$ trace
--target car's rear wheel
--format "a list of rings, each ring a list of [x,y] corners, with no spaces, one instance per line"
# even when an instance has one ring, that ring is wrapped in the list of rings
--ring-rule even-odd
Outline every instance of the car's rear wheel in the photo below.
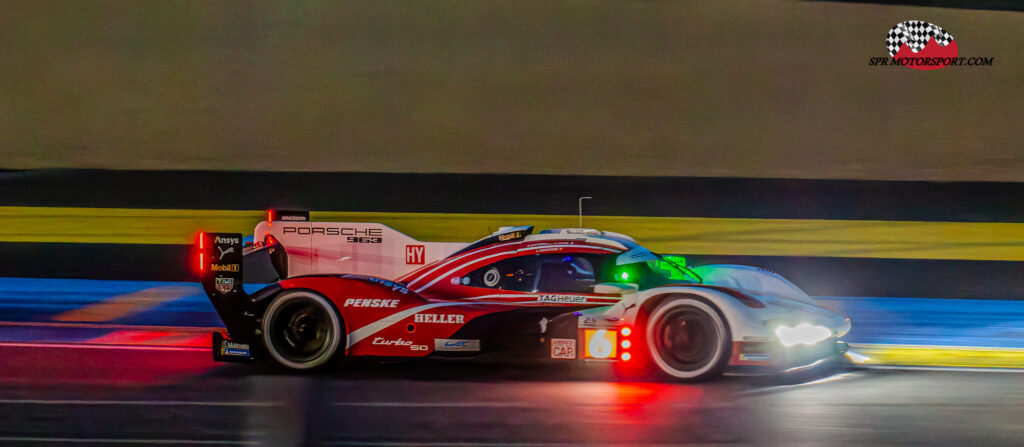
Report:
[[[345,335],[343,322],[332,304],[323,296],[310,291],[295,290],[285,292],[276,297],[267,308],[262,322],[263,342],[270,356],[281,365],[292,369],[305,370],[324,365],[334,357],[342,343]]]
[[[720,375],[728,362],[731,338],[728,326],[722,316],[712,305],[695,298],[671,298],[662,303],[651,313],[646,325],[646,338],[652,365],[666,378],[674,380],[691,381],[705,380]]]

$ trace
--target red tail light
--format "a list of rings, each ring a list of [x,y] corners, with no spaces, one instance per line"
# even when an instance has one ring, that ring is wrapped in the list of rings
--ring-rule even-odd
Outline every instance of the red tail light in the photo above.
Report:
[[[198,236],[198,240],[199,254],[198,259],[199,263],[198,270],[199,272],[203,272],[205,270],[204,261],[205,236],[205,232],[200,232]]]
[[[628,351],[632,346],[632,342],[628,338],[632,331],[629,326],[624,326],[619,329],[621,351],[620,352],[620,358],[623,362],[627,362],[631,359],[632,355]]]

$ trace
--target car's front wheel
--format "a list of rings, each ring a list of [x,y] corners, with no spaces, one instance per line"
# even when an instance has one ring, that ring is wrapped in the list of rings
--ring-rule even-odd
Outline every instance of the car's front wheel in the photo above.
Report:
[[[323,296],[313,292],[304,290],[285,291],[276,297],[267,308],[262,321],[263,341],[269,355],[281,365],[293,369],[302,370],[311,369],[326,364],[338,351],[345,334],[343,322],[332,304]]]
[[[652,366],[666,378],[672,380],[691,381],[704,380],[720,375],[729,361],[730,343],[731,338],[728,326],[720,312],[711,305],[699,299],[687,297],[668,298],[655,308],[646,321],[646,339]]]

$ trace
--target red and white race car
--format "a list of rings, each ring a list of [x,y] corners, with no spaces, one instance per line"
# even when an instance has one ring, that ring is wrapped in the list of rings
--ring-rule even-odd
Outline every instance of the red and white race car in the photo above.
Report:
[[[822,307],[792,283],[767,269],[733,265],[686,266],[683,257],[654,254],[623,234],[576,228],[544,230],[534,234],[533,227],[506,227],[472,244],[421,242],[383,224],[310,222],[305,212],[276,212],[256,226],[252,243],[244,246],[242,234],[201,233],[198,242],[202,284],[227,329],[228,337],[214,333],[214,360],[247,362],[268,359],[291,369],[306,370],[348,357],[404,357],[492,355],[544,357],[560,361],[592,363],[617,362],[616,367],[635,373],[652,373],[671,380],[695,380],[717,376],[728,366],[751,366],[786,372],[808,368],[844,353],[847,345],[839,340],[850,328],[850,320]],[[243,270],[247,279],[272,283],[249,295],[243,288]]]

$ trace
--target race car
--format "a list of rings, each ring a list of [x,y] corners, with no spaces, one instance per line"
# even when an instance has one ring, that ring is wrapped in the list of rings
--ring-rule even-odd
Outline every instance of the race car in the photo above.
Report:
[[[822,307],[795,285],[768,269],[737,265],[686,266],[685,257],[655,254],[624,234],[581,228],[546,229],[535,233],[532,226],[506,227],[472,243],[421,242],[383,224],[310,222],[308,212],[272,211],[256,226],[251,242],[236,233],[200,233],[197,244],[201,282],[228,332],[212,334],[215,361],[270,362],[295,370],[309,370],[354,357],[401,358],[478,355],[545,358],[551,361],[606,364],[633,375],[654,375],[668,380],[691,381],[717,377],[728,367],[751,367],[771,371],[792,372],[814,367],[847,351],[841,339],[851,328],[851,320]],[[248,294],[242,282],[269,283]]]

